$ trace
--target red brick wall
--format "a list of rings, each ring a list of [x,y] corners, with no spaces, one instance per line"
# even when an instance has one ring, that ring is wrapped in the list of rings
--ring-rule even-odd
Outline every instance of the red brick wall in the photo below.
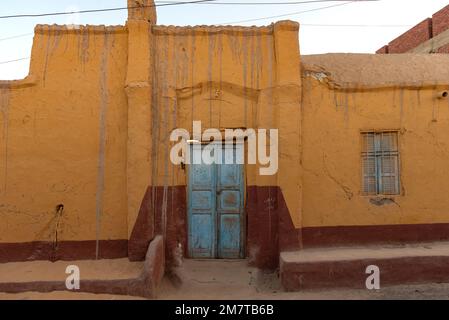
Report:
[[[389,53],[389,49],[388,45],[386,45],[375,52],[378,54],[387,54]]]
[[[396,53],[404,53],[418,46],[431,38],[436,36],[449,29],[449,5],[435,13],[432,17],[425,20],[416,26],[394,40],[388,45],[381,48],[376,52],[377,54]],[[437,50],[438,53],[449,53],[449,44]]]
[[[432,19],[428,18],[423,21],[408,31],[392,41],[388,44],[389,53],[404,53],[416,47],[426,41],[432,38]]]
[[[432,19],[433,23],[433,36],[435,36],[449,29],[449,5],[448,5],[433,15]]]

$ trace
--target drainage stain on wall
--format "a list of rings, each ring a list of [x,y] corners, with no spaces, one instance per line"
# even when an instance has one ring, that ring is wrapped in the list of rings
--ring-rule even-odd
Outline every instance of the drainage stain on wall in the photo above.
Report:
[[[29,76],[25,80],[0,82],[1,150],[1,180],[0,184],[2,208],[1,241],[7,243],[53,242],[57,231],[58,243],[69,241],[103,241],[127,239],[126,194],[126,154],[127,110],[126,95],[123,84],[126,76],[127,51],[119,49],[127,47],[127,33],[124,27],[98,27],[90,26],[79,29],[71,29],[64,26],[36,26]],[[64,203],[64,214],[55,220],[55,205]],[[96,251],[94,245],[92,255]]]
[[[8,162],[8,153],[9,131],[9,115],[10,95],[10,91],[9,86],[4,86],[6,87],[0,88],[0,110],[2,118],[2,140],[1,138],[2,143],[3,155],[3,162],[1,166],[3,170],[1,171],[2,175],[1,184],[1,192],[4,196],[7,191]]]
[[[108,59],[111,48],[112,36],[105,32],[104,37],[103,50],[102,54],[99,75],[100,73],[100,103],[99,110],[100,114],[99,121],[99,138],[98,165],[96,197],[96,257],[99,258],[99,244],[101,233],[101,224],[104,208],[103,203],[104,199],[105,179],[105,162],[106,154],[107,132],[107,121],[109,98],[107,80],[108,82]]]
[[[219,27],[190,27],[185,28],[153,26],[153,36],[150,40],[154,51],[154,67],[152,110],[153,122],[152,185],[153,189],[163,185],[162,224],[166,230],[168,196],[168,185],[186,185],[185,174],[180,167],[172,165],[169,159],[170,148],[172,144],[168,139],[172,129],[183,128],[192,131],[192,121],[202,121],[204,128],[258,128],[260,119],[259,108],[272,108],[273,98],[271,94],[274,76],[273,63],[274,57],[272,36],[268,28],[257,30],[236,28],[232,30]],[[277,122],[275,116],[271,111],[263,115],[263,122],[272,125]],[[263,93],[267,97],[266,107],[261,105],[257,96]],[[252,91],[256,93],[256,98],[247,95]],[[171,209],[167,214],[173,214]],[[153,203],[153,211],[156,209]]]

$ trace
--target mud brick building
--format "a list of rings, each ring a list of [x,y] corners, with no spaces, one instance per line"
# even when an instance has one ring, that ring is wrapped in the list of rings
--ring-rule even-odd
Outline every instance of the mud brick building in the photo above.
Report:
[[[157,25],[156,13],[151,1],[130,1],[129,18],[125,26],[82,26],[78,28],[56,25],[36,25],[29,76],[22,80],[0,82],[0,262],[47,260],[67,260],[127,258],[131,261],[150,259],[149,283],[154,294],[162,275],[174,268],[179,254],[186,258],[246,258],[249,264],[265,270],[280,268],[284,286],[290,290],[321,285],[341,285],[364,286],[366,264],[374,262],[386,270],[385,283],[404,283],[417,280],[448,279],[447,254],[440,254],[428,264],[429,256],[364,256],[331,260],[307,260],[307,251],[325,247],[329,258],[340,247],[354,248],[449,240],[449,144],[449,83],[449,56],[418,54],[395,55],[335,54],[300,56],[297,22],[285,21],[262,27],[201,26],[183,27]],[[259,175],[260,165],[204,166],[174,165],[170,160],[170,132],[179,127],[192,132],[192,121],[201,121],[204,129],[279,129],[279,169],[276,175]],[[412,47],[390,46],[407,52],[430,38],[430,24],[428,20],[418,27],[420,31]],[[432,20],[433,35],[446,33],[437,14]],[[90,286],[90,290],[110,291],[106,285]],[[416,268],[403,268],[415,262]],[[127,286],[122,281],[113,286]]]

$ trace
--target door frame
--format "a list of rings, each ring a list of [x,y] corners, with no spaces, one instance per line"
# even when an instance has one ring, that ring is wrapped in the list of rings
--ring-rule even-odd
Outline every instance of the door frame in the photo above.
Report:
[[[246,165],[244,161],[242,165],[241,197],[242,195],[241,203],[242,209],[240,217],[240,257],[232,260],[245,259],[247,256],[247,220],[246,203],[247,191],[246,193],[247,179]],[[187,258],[192,259],[190,249],[190,221],[189,216],[191,197],[189,190],[190,182],[190,165],[186,165],[186,197],[187,201],[186,220],[187,246]],[[220,223],[218,223],[219,216],[217,213],[215,216],[216,233],[214,237],[214,248],[215,257],[209,259],[213,260],[226,259],[224,258],[217,258],[218,254],[219,233]],[[187,148],[191,149],[192,145],[196,144],[207,145],[215,143],[214,142],[202,141],[187,141]],[[245,160],[247,157],[246,138],[243,142],[234,141],[233,145],[239,144],[243,146],[243,155]],[[219,165],[214,163],[215,169],[215,180],[214,178],[215,187],[217,187],[218,169]],[[217,206],[219,197],[215,197],[215,211],[218,212]],[[221,143],[224,151],[226,140],[222,140]],[[216,144],[221,142],[215,142]]]

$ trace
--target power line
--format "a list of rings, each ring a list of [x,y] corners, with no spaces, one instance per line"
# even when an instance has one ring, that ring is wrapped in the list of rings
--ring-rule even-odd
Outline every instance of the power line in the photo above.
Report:
[[[337,7],[346,5],[351,4],[357,2],[361,2],[357,0],[353,0],[353,1],[342,3],[337,4],[308,10],[290,13],[273,16],[263,17],[259,18],[242,20],[223,23],[218,24],[221,25],[226,25],[242,23],[257,21],[271,19],[284,17],[288,16],[297,15],[304,13],[312,12]]]
[[[14,60],[4,61],[0,62],[0,64],[5,64],[9,63],[16,62],[24,60],[27,60],[31,58],[29,57],[25,57],[23,58],[16,59]]]
[[[0,38],[0,42],[3,41],[10,40],[18,38],[20,38],[28,36],[33,35],[33,33],[27,33],[25,34],[21,34],[8,37],[4,38]]]
[[[93,9],[76,11],[64,12],[41,13],[37,14],[20,14],[12,15],[0,16],[0,19],[20,18],[41,17],[47,16],[70,15],[75,14],[94,13],[101,12],[118,11],[132,9],[136,9],[152,7],[160,7],[182,5],[194,4],[233,5],[286,5],[309,4],[315,3],[334,2],[342,2],[348,0],[310,0],[306,1],[284,2],[215,2],[218,0],[198,0],[194,1],[186,1],[182,2],[178,1],[177,2],[171,1],[161,1],[160,3],[153,5],[147,5],[131,7],[119,7],[113,8]],[[381,0],[354,0],[354,2],[376,2]]]
[[[317,3],[332,2],[340,2],[349,1],[347,0],[311,0],[307,1],[303,1],[285,2],[208,2],[200,3],[198,4],[211,5],[288,5],[309,4]],[[356,0],[354,1],[361,2],[376,2],[381,0]],[[170,1],[160,1],[160,3],[173,3]]]
[[[396,28],[413,27],[413,25],[373,25],[353,24],[307,24],[301,23],[301,26],[314,27],[341,27],[362,28]]]
[[[194,4],[206,4],[229,5],[280,5],[305,4],[329,2],[341,2],[345,1],[346,3],[335,5],[336,6],[347,4],[348,0],[312,0],[306,1],[284,2],[228,2],[224,3],[220,2],[214,2],[218,0],[201,0],[199,1],[180,2],[168,1],[160,1],[159,4],[155,4],[154,7],[171,5]],[[128,7],[97,9],[87,10],[76,12],[64,12],[36,14],[18,15],[0,16],[0,19],[26,17],[31,17],[55,15],[70,14],[118,10],[125,10],[134,8],[153,7],[153,5],[150,6]],[[4,38],[0,38],[0,42],[33,35],[33,33],[27,33]],[[319,8],[285,15],[275,16],[276,17],[291,15],[329,8],[334,6]],[[331,27],[336,26],[347,26],[345,25],[329,25],[307,24],[301,24],[304,26],[313,26],[317,27],[319,26],[323,27],[327,26]],[[351,2],[376,2],[381,0],[354,0]],[[246,22],[267,19],[272,17],[268,17],[267,18],[263,18],[240,21],[242,22]],[[352,25],[355,27],[366,27],[361,25]],[[238,23],[237,21],[232,23]],[[393,27],[399,27],[398,25]]]
[[[166,1],[162,4],[157,4],[148,6],[128,7],[113,8],[99,9],[85,10],[74,12],[61,12],[37,14],[16,15],[4,16],[0,16],[0,19],[12,18],[31,17],[51,16],[58,15],[65,15],[78,13],[101,12],[108,11],[125,10],[137,8],[152,7],[167,6],[191,4],[213,4],[228,4],[239,5],[250,4],[248,3],[239,2],[227,3],[215,3],[216,0],[196,0],[198,1],[178,2],[170,2]],[[233,24],[270,19],[294,15],[327,9],[340,6],[346,5],[357,2],[375,2],[381,0],[355,0],[347,2],[341,3],[334,5],[307,10],[285,14],[267,17],[230,22],[224,23],[220,23],[221,25],[226,24]],[[304,26],[329,27],[405,27],[407,26],[393,25],[343,25],[305,24],[301,24]],[[308,3],[331,2],[341,2],[347,0],[315,0],[313,1],[281,2],[275,3],[270,3],[266,2],[262,3],[250,3],[253,4],[303,4]],[[0,39],[0,41],[4,41],[31,35],[33,33],[27,33]],[[0,64],[5,64],[30,59],[30,57],[22,58],[0,62]]]
[[[301,27],[337,27],[358,28],[403,28],[407,27],[409,28],[414,26],[412,25],[376,25],[354,24],[315,24],[301,23]],[[28,33],[26,34],[22,34],[5,38],[0,38],[0,42],[10,40],[27,36],[31,36],[35,34],[33,33]]]
[[[150,5],[146,5],[130,7],[117,7],[113,8],[93,9],[76,11],[64,12],[41,13],[39,14],[22,14],[12,15],[0,16],[0,19],[21,18],[39,17],[50,16],[68,15],[77,14],[91,13],[104,12],[125,10],[132,9],[138,9],[152,7],[161,7],[181,5],[195,4],[218,1],[216,0],[195,0],[197,1],[173,2],[160,4]]]
[[[407,28],[413,27],[413,25],[375,25],[353,24],[315,24],[301,23],[301,27],[326,27],[331,28],[335,27],[360,28]],[[31,36],[35,34],[33,33],[28,33],[26,34],[22,34],[5,38],[0,38],[0,42],[28,36]]]

